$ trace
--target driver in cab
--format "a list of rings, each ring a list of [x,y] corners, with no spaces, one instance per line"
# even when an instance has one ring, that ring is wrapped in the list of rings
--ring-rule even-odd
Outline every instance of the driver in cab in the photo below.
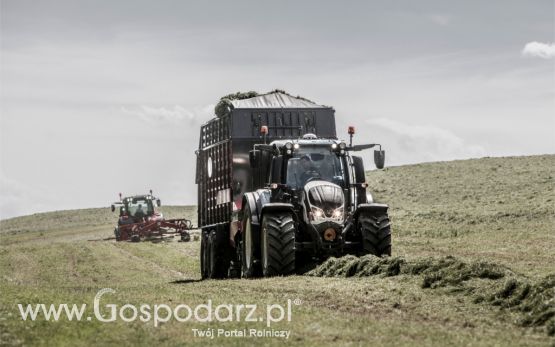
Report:
[[[307,183],[309,181],[314,178],[320,178],[320,174],[318,170],[314,165],[309,155],[305,153],[300,159],[300,164],[301,168],[303,171],[300,178],[303,185]]]
[[[138,207],[135,213],[135,217],[137,218],[141,218],[145,217],[145,213],[143,209],[142,204],[138,204]]]

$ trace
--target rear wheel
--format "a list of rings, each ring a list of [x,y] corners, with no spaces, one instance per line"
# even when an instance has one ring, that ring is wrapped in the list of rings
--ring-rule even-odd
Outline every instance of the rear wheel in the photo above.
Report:
[[[201,278],[204,279],[209,278],[208,273],[208,232],[202,231],[201,232],[201,245],[200,256]]]
[[[294,274],[295,270],[295,227],[293,219],[290,213],[283,212],[277,213],[269,213],[265,214],[262,222],[261,241],[262,255],[261,253],[263,274],[265,277]]]
[[[240,278],[241,276],[241,263],[237,260],[235,259],[230,262],[229,272],[228,273],[228,278]]]
[[[374,215],[367,213],[361,213],[358,219],[358,228],[362,236],[363,250],[363,254],[372,254],[378,256],[391,256],[391,236],[390,221],[387,213],[384,214]]]
[[[119,227],[116,227],[114,230],[115,237],[116,241],[120,241],[121,235],[120,230],[119,232]]]
[[[215,231],[211,231],[208,237],[208,277],[210,278],[214,278],[214,275],[216,271],[216,236]]]
[[[217,279],[221,279],[226,277],[228,273],[229,261],[226,261],[227,257],[226,250],[223,248],[216,231],[212,230],[209,234],[207,240],[206,255],[207,278]]]

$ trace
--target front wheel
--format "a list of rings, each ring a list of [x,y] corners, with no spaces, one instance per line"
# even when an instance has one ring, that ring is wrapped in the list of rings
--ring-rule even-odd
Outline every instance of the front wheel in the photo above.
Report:
[[[295,270],[295,227],[293,219],[290,213],[284,212],[268,213],[264,215],[261,234],[261,254],[263,275],[266,277],[294,274]]]
[[[358,228],[361,234],[364,254],[372,254],[380,257],[383,256],[391,256],[391,232],[390,221],[387,213],[375,215],[368,213],[361,213],[358,219]]]

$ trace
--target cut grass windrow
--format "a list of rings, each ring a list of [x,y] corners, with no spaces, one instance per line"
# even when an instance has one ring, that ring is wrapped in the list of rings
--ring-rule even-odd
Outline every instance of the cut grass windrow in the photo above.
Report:
[[[551,274],[535,283],[516,274],[508,268],[491,262],[483,262],[479,261],[467,262],[451,256],[436,258],[427,258],[412,260],[407,260],[401,257],[390,257],[380,258],[370,255],[359,257],[349,255],[339,258],[330,258],[319,266],[307,273],[308,276],[327,277],[356,277],[379,276],[386,277],[402,275],[417,276],[422,277],[421,288],[429,288],[452,287],[451,293],[461,292],[474,296],[474,302],[496,306],[519,313],[520,317],[516,323],[521,326],[532,327],[543,327],[550,336],[555,336],[555,274]],[[469,282],[473,279],[485,279],[495,281],[493,286],[481,286],[473,282],[473,286]]]

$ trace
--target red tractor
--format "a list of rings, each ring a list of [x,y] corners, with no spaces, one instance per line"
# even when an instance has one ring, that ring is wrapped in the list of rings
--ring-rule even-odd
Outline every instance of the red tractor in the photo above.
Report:
[[[142,239],[159,239],[167,236],[179,234],[183,242],[191,241],[189,232],[192,228],[192,224],[190,220],[184,219],[173,219],[165,220],[160,212],[156,211],[155,205],[161,206],[160,199],[154,197],[151,189],[150,194],[144,195],[136,195],[123,198],[121,192],[119,195],[121,201],[111,204],[112,213],[119,207],[119,215],[118,224],[114,231],[115,237],[117,241],[127,241],[138,242]]]

